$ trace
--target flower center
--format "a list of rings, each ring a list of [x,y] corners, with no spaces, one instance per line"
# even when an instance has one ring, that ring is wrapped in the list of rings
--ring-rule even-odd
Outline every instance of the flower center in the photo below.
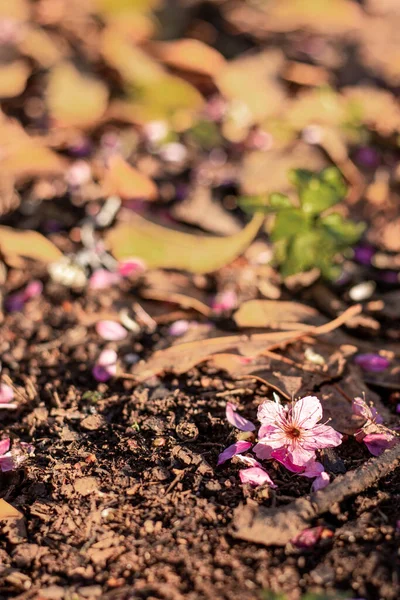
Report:
[[[294,427],[290,427],[292,428],[288,429],[287,434],[290,437],[296,439],[300,437],[301,433],[302,432],[298,429]]]

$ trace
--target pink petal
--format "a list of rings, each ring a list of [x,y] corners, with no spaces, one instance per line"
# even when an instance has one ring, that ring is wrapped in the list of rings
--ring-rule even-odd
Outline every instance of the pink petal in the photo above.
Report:
[[[305,449],[303,445],[297,444],[287,448],[290,462],[291,461],[295,467],[304,467],[308,462],[314,458],[315,454],[314,450],[309,450]]]
[[[252,457],[251,456],[247,456],[237,455],[237,460],[246,464],[253,467],[262,467],[262,465]]]
[[[293,422],[299,426],[299,428],[310,429],[315,426],[317,422],[321,420],[322,416],[322,406],[318,398],[314,396],[307,396],[295,402],[292,409],[292,414]]]
[[[380,424],[383,423],[383,419],[373,405],[368,405],[363,398],[358,397],[353,399],[352,406],[352,410],[355,415],[365,418],[365,420],[372,420],[376,423]]]
[[[229,423],[237,428],[242,431],[250,432],[255,430],[254,424],[236,412],[237,409],[232,403],[228,402],[226,408],[226,417]]]
[[[103,382],[107,381],[112,377],[116,375],[117,369],[117,353],[113,350],[105,350],[101,352],[95,365],[92,370],[93,377],[99,382]]]
[[[4,383],[0,383],[0,405],[3,404],[9,403],[14,397],[14,393],[11,387],[8,385]]]
[[[315,545],[321,538],[324,529],[322,525],[317,527],[304,529],[301,533],[291,540],[293,544],[299,548],[309,548]]]
[[[330,478],[328,474],[324,470],[314,481],[311,488],[313,492],[315,492],[324,488],[330,483]]]
[[[9,451],[10,447],[10,438],[5,438],[1,440],[0,441],[0,455],[4,455],[5,453]]]
[[[122,260],[118,263],[118,270],[119,274],[123,277],[128,277],[132,275],[140,274],[146,270],[146,266],[145,262],[141,259],[136,257],[133,257]]]
[[[98,269],[94,271],[89,280],[89,288],[95,290],[99,290],[106,289],[111,286],[116,285],[121,281],[121,276],[117,273],[109,271],[105,269]]]
[[[115,365],[118,359],[118,357],[116,351],[110,349],[106,349],[101,352],[96,362],[101,366],[106,367]]]
[[[303,464],[298,464],[294,463],[292,456],[286,448],[283,448],[275,450],[271,453],[271,457],[279,462],[286,468],[290,471],[296,473],[303,473],[306,464],[310,462],[314,457],[312,456],[308,456],[308,460],[305,460]]]
[[[278,415],[282,413],[283,409],[281,405],[273,401],[267,400],[260,405],[258,409],[257,416],[258,420],[264,425],[271,425],[275,424]]]
[[[342,435],[331,427],[326,425],[318,425],[303,433],[302,447],[306,450],[314,450],[324,448],[335,447],[341,444],[342,440]]]
[[[41,281],[37,280],[32,280],[26,287],[23,293],[25,301],[26,300],[39,296],[40,296],[43,290],[43,285]]]
[[[314,459],[313,459],[305,466],[305,470],[300,474],[303,476],[310,478],[319,477],[323,472],[324,474],[324,466],[319,462]]]
[[[121,341],[127,337],[127,330],[123,326],[116,322],[111,320],[105,320],[99,321],[96,325],[96,330],[99,335],[105,340],[110,341]]]
[[[176,337],[184,335],[189,329],[190,325],[189,321],[182,319],[176,321],[169,327],[168,331],[169,335]]]
[[[8,472],[15,469],[17,465],[16,464],[12,455],[10,451],[8,453],[2,456],[0,456],[0,470],[3,472]]]
[[[217,465],[218,466],[222,464],[236,455],[244,452],[251,448],[252,444],[251,442],[247,442],[242,440],[239,440],[227,448],[219,455]]]
[[[354,362],[360,366],[364,371],[371,372],[381,372],[387,369],[390,365],[390,361],[386,358],[378,354],[374,353],[367,353],[363,354],[359,354],[354,358]]]
[[[382,454],[385,450],[394,446],[397,442],[397,438],[392,434],[388,433],[377,433],[367,434],[362,440],[366,445],[368,449],[373,456],[378,456]]]
[[[238,301],[236,292],[233,290],[225,290],[217,295],[212,302],[211,305],[214,312],[219,313],[230,311],[234,309],[237,305]]]
[[[274,488],[278,487],[273,483],[273,482],[269,475],[263,468],[259,467],[249,467],[251,468],[240,470],[239,472],[239,476],[242,483],[249,483],[250,485],[257,486],[267,484]]]

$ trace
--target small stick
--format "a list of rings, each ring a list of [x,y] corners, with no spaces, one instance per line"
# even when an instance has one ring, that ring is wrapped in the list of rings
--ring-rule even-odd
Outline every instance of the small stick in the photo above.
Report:
[[[373,457],[361,466],[338,477],[324,489],[313,493],[308,497],[300,498],[288,505],[277,509],[269,509],[261,506],[247,505],[240,506],[234,511],[233,526],[231,532],[234,537],[255,543],[267,545],[285,545],[309,525],[310,521],[329,511],[331,507],[349,497],[362,492],[393,471],[400,464],[400,443],[377,457]]]

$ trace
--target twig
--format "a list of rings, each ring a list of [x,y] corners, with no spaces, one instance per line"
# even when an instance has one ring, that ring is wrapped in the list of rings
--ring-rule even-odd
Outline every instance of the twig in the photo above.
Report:
[[[400,464],[400,443],[391,449],[384,452],[381,456],[372,458],[361,466],[338,477],[326,488],[312,494],[307,498],[301,498],[282,508],[274,509],[250,505],[241,506],[236,509],[234,515],[232,532],[233,536],[245,540],[266,545],[284,545],[292,539],[304,529],[309,526],[310,521],[329,511],[333,505],[351,496],[362,492],[393,471]]]

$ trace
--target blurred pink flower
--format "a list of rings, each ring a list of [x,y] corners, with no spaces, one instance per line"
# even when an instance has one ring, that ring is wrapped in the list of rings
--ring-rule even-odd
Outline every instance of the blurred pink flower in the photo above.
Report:
[[[330,531],[321,526],[316,527],[304,529],[303,531],[290,541],[297,547],[300,548],[309,548],[313,546],[321,539],[322,535],[325,531]],[[333,534],[330,532],[331,536]]]
[[[136,257],[127,258],[119,261],[118,266],[118,273],[123,277],[128,277],[132,275],[136,275],[141,273],[146,270],[146,266],[145,262],[141,259]]]
[[[89,288],[95,290],[99,290],[106,289],[110,287],[119,283],[122,278],[120,274],[106,270],[101,268],[94,271],[89,280]]]
[[[276,402],[267,400],[259,407],[258,418],[262,424],[259,431],[259,443],[253,448],[257,458],[266,459],[275,458],[284,464],[286,463],[291,466],[292,470],[297,469],[303,471],[307,463],[314,458],[316,450],[329,447],[334,447],[340,444],[343,437],[331,427],[324,424],[318,424],[322,417],[322,407],[320,401],[315,396],[307,396],[288,406],[283,406]]]
[[[103,350],[99,356],[96,363],[93,368],[92,371],[93,376],[97,381],[102,382],[108,381],[111,378],[116,375],[117,369],[117,353],[113,350]]]
[[[237,307],[238,300],[236,292],[228,289],[224,291],[217,294],[213,300],[211,304],[213,311],[218,314],[225,312],[231,311]]]
[[[354,358],[354,362],[361,367],[364,371],[371,372],[381,372],[387,369],[390,365],[390,361],[386,358],[376,353],[366,353],[364,354],[359,354]]]
[[[40,281],[36,280],[32,280],[24,289],[18,292],[11,294],[6,298],[5,303],[5,307],[8,312],[14,312],[21,311],[27,301],[33,298],[38,296],[42,293],[43,285]]]
[[[255,425],[251,422],[236,412],[237,409],[232,403],[228,402],[226,406],[226,417],[229,423],[240,430],[249,432],[255,430]]]
[[[180,319],[171,324],[171,325],[168,330],[169,335],[176,337],[182,336],[183,335],[189,330],[190,326],[190,322],[184,319]]]
[[[110,320],[103,320],[96,323],[96,330],[99,335],[105,340],[110,341],[120,341],[126,338],[128,334],[127,330],[120,324],[118,322]]]
[[[17,409],[17,404],[11,402],[14,397],[14,393],[12,388],[8,385],[4,383],[0,383],[0,409]]]

